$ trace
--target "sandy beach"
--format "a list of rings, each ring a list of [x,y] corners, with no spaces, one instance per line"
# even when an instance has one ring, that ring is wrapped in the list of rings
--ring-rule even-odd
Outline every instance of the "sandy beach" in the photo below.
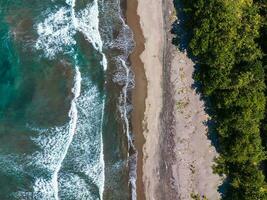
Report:
[[[162,91],[163,55],[164,39],[162,9],[161,1],[157,0],[139,0],[138,3],[137,12],[140,17],[140,22],[145,40],[145,49],[141,55],[141,59],[144,64],[145,73],[147,80],[147,95],[145,103],[145,115],[143,123],[144,129],[143,134],[145,138],[145,142],[143,146],[143,174],[142,178],[143,180],[145,197],[149,200],[158,199],[158,191],[157,191],[160,181],[159,171],[160,172],[160,135],[161,130],[160,123],[161,125],[160,117],[162,106]]]
[[[135,76],[136,87],[133,92],[132,99],[134,110],[132,116],[133,131],[135,135],[135,144],[138,150],[137,199],[148,199],[156,189],[159,181],[159,149],[157,146],[159,145],[160,123],[160,115],[162,104],[162,94],[161,83],[162,79],[163,39],[163,17],[157,13],[161,13],[161,4],[156,3],[152,3],[152,1],[141,1],[133,0],[127,2],[127,22],[134,32],[136,47],[130,58]],[[153,17],[155,24],[154,30],[144,25],[149,24]],[[158,181],[150,180],[154,178],[158,177]],[[154,15],[151,19],[150,13],[154,13]],[[149,10],[145,10],[142,7],[151,9]],[[159,19],[162,23],[157,23]],[[143,16],[140,20],[139,16]],[[157,44],[157,48],[153,46]],[[149,134],[153,132],[155,134]],[[150,155],[151,152],[154,155]]]
[[[135,87],[132,92],[132,103],[134,107],[132,114],[131,121],[135,139],[135,145],[138,153],[137,168],[137,181],[136,185],[137,193],[137,199],[145,199],[144,192],[144,185],[142,179],[143,154],[142,150],[145,140],[143,134],[143,125],[145,106],[145,101],[147,94],[147,81],[144,69],[144,65],[140,57],[141,54],[145,49],[144,45],[145,41],[139,21],[140,19],[137,13],[137,7],[138,3],[137,0],[127,0],[126,18],[126,22],[131,28],[134,34],[135,47],[134,50],[130,56],[130,61],[132,64],[132,69],[135,75]]]
[[[213,161],[217,154],[207,135],[207,128],[204,122],[209,118],[204,109],[204,104],[200,97],[192,86],[194,82],[192,76],[194,69],[194,64],[185,52],[180,52],[171,42],[173,36],[170,33],[171,26],[175,19],[175,14],[173,4],[171,0],[164,1],[160,0],[128,0],[127,7],[127,22],[133,30],[135,36],[136,48],[134,52],[131,56],[131,61],[135,75],[136,87],[133,93],[132,98],[134,109],[132,116],[133,129],[135,136],[135,141],[138,152],[138,165],[137,194],[138,200],[168,200],[177,199],[186,200],[192,199],[192,195],[198,195],[201,197],[206,197],[210,200],[216,200],[220,198],[217,188],[221,181],[219,177],[212,172]]]

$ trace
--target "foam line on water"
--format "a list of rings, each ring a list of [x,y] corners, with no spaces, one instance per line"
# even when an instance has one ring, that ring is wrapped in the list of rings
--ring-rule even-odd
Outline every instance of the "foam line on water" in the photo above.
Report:
[[[103,137],[102,132],[103,134],[103,124],[104,120],[105,104],[105,98],[103,98],[103,100],[102,104],[103,104],[102,108],[102,112],[101,121],[102,121],[101,125],[101,129],[100,133],[101,132],[100,136],[101,140],[100,153],[100,164],[102,165],[103,169],[102,174],[101,172],[101,177],[103,181],[101,186],[99,190],[100,190],[100,196],[101,200],[103,199],[104,188],[105,182],[105,175],[104,168],[105,170],[104,154],[104,150]]]
[[[101,63],[105,71],[107,68],[107,60],[105,55],[103,52],[103,44],[99,30],[99,10],[97,0],[95,0],[91,3],[87,5],[85,9],[80,10],[79,12],[75,12],[76,0],[66,0],[68,7],[65,6],[60,8],[55,12],[50,13],[45,20],[36,26],[37,32],[39,36],[35,45],[36,49],[44,51],[46,57],[50,59],[54,59],[58,53],[62,53],[67,54],[72,53],[73,45],[77,45],[74,37],[77,32],[81,32],[92,45],[97,50],[102,54],[102,59]],[[49,188],[53,187],[55,200],[59,200],[58,174],[61,168],[62,163],[66,156],[74,135],[78,119],[77,100],[80,94],[81,86],[81,75],[77,66],[75,69],[75,83],[72,91],[74,95],[74,98],[71,103],[71,108],[69,112],[70,120],[69,125],[60,128],[58,127],[48,130],[39,130],[39,132],[55,132],[61,133],[54,137],[42,136],[32,139],[42,146],[50,147],[43,150],[47,151],[51,150],[56,155],[60,155],[60,159],[56,159],[52,157],[50,161],[43,161],[45,160],[44,156],[51,155],[48,152],[43,154],[36,154],[39,159],[35,164],[40,165],[38,166],[46,165],[47,171],[52,172],[52,181],[51,185],[48,180],[38,179],[36,181],[36,185],[35,189],[36,193],[43,191],[49,194]],[[102,138],[102,123],[100,134],[101,138],[100,155],[100,169],[104,169],[103,139]],[[99,179],[103,182],[99,184],[100,198],[102,199],[104,187],[104,170],[100,170],[101,172]],[[102,116],[102,121],[103,123],[104,107],[104,103],[103,101]],[[58,137],[62,137],[57,139],[57,142],[53,140]],[[58,147],[64,144],[64,147]],[[69,133],[65,133],[67,129]]]
[[[129,55],[132,51],[135,45],[133,38],[133,34],[130,28],[125,22],[121,8],[121,0],[115,0],[110,2],[106,8],[103,12],[110,12],[117,17],[115,17],[119,21],[118,24],[120,26],[120,30],[115,30],[120,32],[118,32],[115,38],[111,35],[107,35],[108,41],[107,43],[109,48],[114,49],[120,50],[121,54],[115,57],[115,60],[117,65],[117,69],[116,73],[113,78],[113,81],[123,87],[119,99],[119,109],[123,123],[124,132],[127,137],[128,147],[127,163],[129,168],[129,178],[128,183],[130,187],[131,191],[131,200],[136,200],[136,182],[137,156],[137,152],[133,143],[133,136],[131,132],[130,127],[129,119],[132,108],[131,102],[128,98],[129,89],[130,91],[134,86],[134,76],[132,72],[130,67],[127,62]],[[111,11],[109,7],[112,7]],[[108,33],[110,32],[108,28]]]
[[[125,86],[123,88],[123,102],[122,106],[123,104],[122,116],[125,122],[127,138],[128,138],[128,145],[129,147],[133,145],[132,142],[129,129],[129,122],[127,114],[127,93],[129,82],[129,69],[126,64],[124,60],[120,58],[119,57],[122,67],[123,65],[123,67],[125,71],[125,77],[126,81],[125,82]]]
[[[128,98],[128,91],[134,87],[134,77],[130,69],[126,62],[135,45],[134,42],[133,35],[130,28],[125,22],[121,8],[120,4],[120,0],[117,0],[118,10],[118,16],[121,22],[122,26],[119,35],[116,40],[112,42],[112,46],[116,47],[123,50],[124,54],[118,57],[117,59],[120,63],[121,67],[121,73],[120,78],[123,85],[122,94],[120,98],[121,106],[120,110],[125,123],[125,130],[128,140],[128,155],[129,177],[129,183],[131,191],[131,200],[136,200],[136,181],[137,173],[136,175],[137,165],[137,152],[133,143],[132,135],[130,131],[129,124],[129,113],[131,110],[131,105],[127,98]]]
[[[57,54],[61,52],[66,52],[66,49],[71,46],[76,44],[76,42],[73,38],[76,32],[76,31],[70,22],[69,12],[70,12],[68,8],[64,7],[59,8],[56,12],[49,13],[49,14],[44,21],[40,23],[36,26],[37,32],[39,36],[36,42],[35,47],[37,50],[43,50],[45,54],[45,56],[51,59],[54,59]]]
[[[53,186],[55,194],[55,199],[58,200],[59,200],[58,189],[58,175],[59,171],[61,168],[62,163],[67,154],[69,147],[73,139],[75,132],[76,127],[77,125],[77,121],[78,115],[76,103],[77,100],[80,95],[81,89],[81,83],[82,79],[81,78],[81,74],[78,67],[76,65],[75,70],[75,76],[74,81],[75,79],[74,87],[72,88],[72,92],[74,95],[74,97],[71,103],[71,107],[69,113],[70,120],[69,125],[70,123],[69,132],[69,137],[67,142],[65,145],[65,149],[63,152],[63,153],[58,162],[59,162],[54,172],[52,179]]]
[[[78,67],[76,67],[75,79],[75,83],[72,90],[74,96],[69,114],[71,118],[70,123],[63,126],[49,129],[31,128],[33,130],[39,133],[40,137],[32,138],[43,150],[31,156],[32,161],[29,165],[33,167],[41,169],[43,171],[47,171],[48,175],[51,174],[48,178],[42,177],[36,177],[33,196],[37,199],[47,200],[58,199],[71,191],[71,195],[76,194],[78,199],[79,192],[81,192],[81,200],[85,195],[88,200],[96,200],[90,190],[86,191],[85,190],[88,186],[79,185],[79,183],[86,183],[78,177],[75,178],[70,172],[66,171],[62,167],[64,163],[74,165],[74,171],[85,174],[87,179],[92,181],[98,188],[100,200],[103,196],[105,178],[104,173],[104,169],[105,165],[104,161],[103,146],[102,131],[104,112],[104,106],[105,100],[100,94],[96,86],[94,86],[87,76],[80,73]],[[76,182],[71,185],[64,182],[66,175]],[[24,191],[24,193],[19,193],[19,199],[29,197],[30,194],[27,195]],[[81,84],[83,88],[81,91]],[[60,196],[58,193],[60,190]]]
[[[53,59],[59,53],[64,53],[68,54],[72,46],[76,44],[74,36],[77,32],[81,32],[85,36],[86,40],[90,42],[94,47],[97,50],[101,53],[102,57],[102,65],[104,70],[108,69],[107,68],[107,60],[103,51],[103,41],[102,41],[99,29],[99,10],[98,1],[96,0],[89,4],[83,9],[76,13],[75,10],[76,0],[66,0],[66,3],[71,7],[61,7],[58,11],[49,14],[45,20],[36,26],[37,32],[39,36],[35,45],[35,48],[39,50],[43,50],[48,58]]]
[[[107,68],[107,60],[105,55],[103,52],[103,43],[100,35],[99,26],[99,11],[98,0],[94,0],[92,5],[88,5],[88,7],[77,14],[77,17],[75,14],[75,8],[76,0],[67,0],[67,4],[68,3],[71,5],[72,9],[71,14],[74,26],[78,31],[82,32],[90,43],[93,44],[94,48],[98,50],[102,55],[102,63],[101,63],[105,71]],[[101,139],[100,146],[100,167],[102,167],[101,173],[100,177],[99,177],[102,183],[99,187],[99,193],[101,200],[102,200],[103,196],[104,188],[104,183],[105,179],[104,172],[105,165],[104,160],[103,143],[102,132],[104,114],[105,98],[103,98],[103,103],[102,101],[103,106],[102,109],[101,122],[102,120],[100,131],[100,141]],[[79,20],[76,19],[78,18]]]
[[[59,200],[59,196],[58,175],[61,168],[63,162],[67,154],[75,133],[78,119],[77,102],[81,92],[81,74],[78,67],[76,65],[75,70],[74,85],[72,89],[73,96],[73,100],[71,102],[71,107],[69,112],[70,122],[62,127],[56,127],[47,129],[43,129],[39,128],[29,127],[32,130],[38,132],[40,135],[31,139],[43,150],[34,153],[33,155],[29,155],[27,159],[32,161],[26,164],[34,169],[39,169],[46,173],[49,176],[46,178],[36,176],[32,195],[27,192],[21,192],[17,193],[17,198],[33,196],[35,199],[50,200],[54,199]]]
[[[81,94],[77,101],[78,114],[78,120],[75,137],[72,142],[67,155],[63,164],[63,169],[59,175],[60,191],[63,199],[84,199],[93,200],[102,199],[104,186],[104,168],[102,131],[104,100],[98,89],[89,79],[85,73],[82,77],[82,88]],[[92,182],[87,186],[87,190],[81,185],[85,180]],[[97,187],[97,191],[95,188],[93,194],[91,190],[92,189],[91,184]],[[67,179],[71,180],[73,184],[66,182]],[[65,165],[70,170],[64,170]],[[84,174],[81,178],[77,174]],[[97,197],[95,192],[99,194]]]
[[[80,12],[78,12],[76,18],[78,18],[76,26],[77,30],[83,33],[88,41],[92,44],[93,44],[94,48],[98,50],[102,55],[102,64],[105,71],[107,68],[107,60],[104,53],[103,52],[103,41],[102,41],[99,29],[99,11],[98,0],[94,0],[92,5],[88,5],[88,8],[83,10]]]
[[[122,116],[123,120],[124,118],[125,126],[125,130],[128,140],[128,156],[129,174],[129,182],[131,186],[131,200],[136,200],[136,179],[137,173],[136,175],[137,159],[137,153],[134,146],[132,138],[130,134],[129,120],[128,115],[129,112],[127,99],[128,95],[128,91],[132,77],[130,75],[130,70],[128,66],[126,65],[125,61],[121,58],[119,58],[121,64],[125,71],[124,80],[125,78],[125,84],[123,88],[123,94],[121,97],[123,102],[122,103],[122,111],[121,109]],[[130,149],[136,152],[131,155],[129,155],[129,153]]]

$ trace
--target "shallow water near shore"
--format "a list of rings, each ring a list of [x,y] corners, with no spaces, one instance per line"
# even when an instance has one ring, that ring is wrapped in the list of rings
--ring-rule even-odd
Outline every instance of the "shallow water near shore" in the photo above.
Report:
[[[131,108],[127,92],[134,86],[132,74],[127,62],[128,57],[133,47],[132,34],[122,17],[121,2],[108,0],[56,0],[52,1],[46,0],[38,2],[29,0],[0,0],[0,36],[1,40],[0,53],[0,96],[0,199],[35,199],[39,200],[76,199],[128,199],[134,193],[128,185],[135,185],[135,176],[129,164],[134,152],[129,154],[129,150],[133,148],[128,119]]]

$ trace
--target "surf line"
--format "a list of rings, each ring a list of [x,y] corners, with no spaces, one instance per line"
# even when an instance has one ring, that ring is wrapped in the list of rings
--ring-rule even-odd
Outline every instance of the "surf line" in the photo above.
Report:
[[[55,200],[59,200],[59,196],[58,191],[59,191],[58,186],[58,174],[61,168],[63,160],[64,160],[66,156],[70,145],[73,139],[75,133],[76,125],[77,127],[78,114],[76,102],[78,98],[80,95],[81,87],[81,83],[82,79],[81,78],[81,74],[79,70],[78,66],[75,66],[75,74],[74,81],[75,79],[74,86],[72,89],[72,92],[74,96],[74,97],[71,103],[71,107],[69,113],[70,120],[69,125],[69,136],[68,140],[66,144],[66,147],[59,161],[59,163],[56,168],[52,178],[52,182],[54,190]]]
[[[128,90],[130,85],[131,79],[130,71],[130,67],[128,66],[127,65],[125,60],[129,58],[128,57],[132,51],[134,49],[130,48],[127,47],[130,47],[126,45],[124,58],[120,56],[119,61],[120,61],[122,66],[125,71],[125,84],[122,91],[123,93],[122,98],[123,104],[121,114],[123,119],[124,119],[127,138],[128,140],[128,152],[127,156],[128,156],[129,176],[129,183],[131,194],[131,200],[136,200],[137,198],[136,190],[137,168],[137,161],[138,153],[133,142],[133,140],[132,136],[130,132],[130,127],[128,115],[127,101],[128,95]],[[126,21],[122,18],[123,14],[120,5],[120,0],[117,0],[118,4],[119,14],[119,16],[124,28],[130,30],[129,26],[124,22]],[[131,33],[131,39],[134,43],[133,35]]]
[[[71,8],[71,19],[73,27],[77,31],[81,31],[85,35],[87,39],[94,47],[96,49],[102,54],[102,63],[103,68],[105,72],[107,68],[107,60],[105,55],[102,51],[103,45],[99,31],[99,13],[98,4],[97,0],[94,0],[93,4],[89,9],[86,14],[93,15],[92,18],[90,16],[89,19],[93,19],[93,23],[86,24],[86,21],[81,23],[75,14],[75,10],[76,0],[66,0],[66,2]],[[55,200],[59,200],[58,174],[61,168],[63,162],[67,154],[69,148],[74,137],[78,119],[77,100],[79,98],[81,91],[81,82],[82,80],[78,65],[77,64],[77,55],[75,55],[75,68],[74,87],[72,88],[72,92],[74,96],[73,100],[71,102],[71,107],[69,113],[70,120],[69,125],[69,137],[64,150],[57,166],[53,174],[52,178],[52,182],[54,193]],[[99,187],[99,195],[101,200],[103,199],[104,186],[105,178],[104,172],[105,166],[104,160],[103,145],[103,137],[102,137],[104,114],[105,100],[104,98],[103,102],[102,112],[100,133],[101,135],[100,139],[101,139],[100,163],[102,166],[102,172],[100,178],[102,180],[102,184]]]
[[[74,96],[73,100],[71,102],[71,106],[70,110],[68,114],[70,118],[69,126],[69,137],[65,148],[63,153],[61,157],[60,156],[59,164],[57,165],[52,178],[52,183],[54,191],[55,200],[59,200],[59,193],[58,178],[58,174],[61,168],[63,162],[67,154],[69,147],[70,146],[74,136],[76,127],[77,127],[78,113],[76,102],[78,97],[80,96],[81,88],[81,81],[82,81],[80,72],[78,66],[75,66],[74,86],[73,85],[72,92]],[[72,13],[72,22],[75,27],[76,21],[74,10],[75,4],[75,0],[72,0],[71,4],[72,8],[71,15]],[[65,2],[69,4],[68,0]],[[76,63],[76,58],[75,61]]]

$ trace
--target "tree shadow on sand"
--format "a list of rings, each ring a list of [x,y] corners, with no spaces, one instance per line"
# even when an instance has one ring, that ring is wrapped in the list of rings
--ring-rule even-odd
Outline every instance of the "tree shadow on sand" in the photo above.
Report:
[[[221,153],[220,152],[219,140],[216,128],[216,124],[215,120],[211,117],[215,114],[212,108],[211,99],[203,95],[202,90],[202,86],[200,82],[195,79],[200,69],[197,58],[193,56],[192,52],[190,50],[190,40],[193,34],[193,30],[190,27],[190,21],[189,16],[186,15],[183,4],[181,0],[173,0],[173,3],[176,10],[176,16],[177,18],[172,25],[171,33],[174,35],[172,42],[181,52],[187,53],[187,56],[195,63],[193,76],[194,82],[191,87],[199,94],[201,98],[204,102],[205,112],[212,118],[204,122],[203,122],[208,129],[208,138],[211,142],[212,146],[214,146],[217,152]],[[218,191],[223,197],[229,185],[227,178],[225,178],[222,184],[218,187]]]

